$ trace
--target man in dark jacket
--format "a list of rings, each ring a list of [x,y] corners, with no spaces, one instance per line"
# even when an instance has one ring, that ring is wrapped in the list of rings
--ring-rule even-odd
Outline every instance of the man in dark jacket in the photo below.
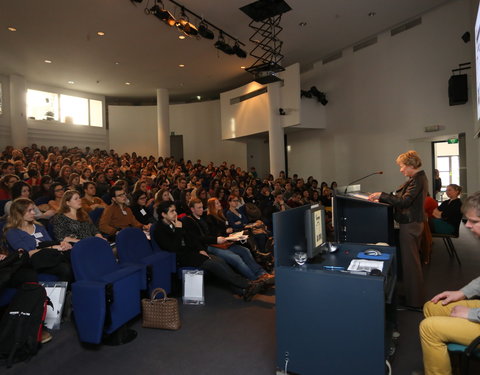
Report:
[[[202,244],[195,239],[191,239],[187,236],[182,224],[177,218],[176,207],[172,202],[162,202],[157,208],[158,217],[163,219],[157,225],[154,231],[153,235],[159,246],[164,250],[176,253],[179,267],[197,267],[209,272],[228,283],[240,294],[242,294],[246,301],[250,301],[254,295],[260,292],[264,286],[262,282],[251,282],[233,271],[222,259],[215,256],[207,254]]]

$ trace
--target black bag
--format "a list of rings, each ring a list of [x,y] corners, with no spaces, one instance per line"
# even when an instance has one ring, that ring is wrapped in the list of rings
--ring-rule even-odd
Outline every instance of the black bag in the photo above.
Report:
[[[29,258],[34,269],[38,271],[44,269],[52,268],[57,266],[66,260],[64,256],[61,252],[56,249],[50,248],[44,248],[37,252]]]
[[[47,305],[49,302],[45,289],[37,283],[24,283],[18,290],[12,301],[3,316],[0,322],[0,363],[6,365],[8,369],[14,363],[27,360],[37,353],[40,346],[43,324],[45,318]]]
[[[27,265],[29,262],[29,258],[28,253],[24,253],[19,251],[16,251],[9,254],[4,260],[0,261],[0,291],[7,286],[13,274],[19,269],[23,266]]]

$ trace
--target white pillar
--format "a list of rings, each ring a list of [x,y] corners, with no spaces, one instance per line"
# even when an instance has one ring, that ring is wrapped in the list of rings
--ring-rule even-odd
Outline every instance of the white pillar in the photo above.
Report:
[[[270,114],[269,119],[269,146],[270,168],[270,172],[276,179],[278,176],[280,171],[285,171],[284,135],[284,131],[279,117],[280,99],[280,82],[276,82],[268,85],[268,102]]]
[[[26,92],[27,90],[25,78],[19,75],[12,75],[9,77],[10,95],[10,114],[11,132],[12,146],[15,148],[22,148],[28,145],[28,130],[26,114]]]
[[[157,123],[158,145],[158,150],[159,156],[166,157],[170,157],[170,137],[169,114],[169,94],[167,89],[156,89],[157,97]]]

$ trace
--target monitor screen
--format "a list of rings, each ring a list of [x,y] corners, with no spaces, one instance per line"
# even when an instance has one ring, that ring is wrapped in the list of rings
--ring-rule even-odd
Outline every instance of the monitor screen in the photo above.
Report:
[[[324,209],[317,204],[311,206],[305,213],[305,232],[307,248],[307,257],[310,259],[314,257],[319,254],[322,246],[326,241],[325,218],[325,214]]]

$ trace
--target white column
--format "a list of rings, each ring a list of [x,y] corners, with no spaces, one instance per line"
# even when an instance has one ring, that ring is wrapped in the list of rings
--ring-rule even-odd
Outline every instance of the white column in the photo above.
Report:
[[[9,79],[10,93],[10,114],[11,132],[12,146],[16,148],[22,148],[28,145],[28,130],[26,114],[26,92],[27,90],[25,78],[19,75],[10,75]]]
[[[275,178],[278,177],[280,171],[285,171],[284,137],[284,131],[281,125],[279,112],[280,104],[280,82],[276,82],[268,85],[268,102],[270,114],[269,117],[269,146],[270,168],[270,173],[274,175]]]
[[[170,137],[169,114],[169,94],[167,89],[156,89],[157,97],[157,123],[158,145],[158,150],[159,156],[166,157],[170,157]]]

